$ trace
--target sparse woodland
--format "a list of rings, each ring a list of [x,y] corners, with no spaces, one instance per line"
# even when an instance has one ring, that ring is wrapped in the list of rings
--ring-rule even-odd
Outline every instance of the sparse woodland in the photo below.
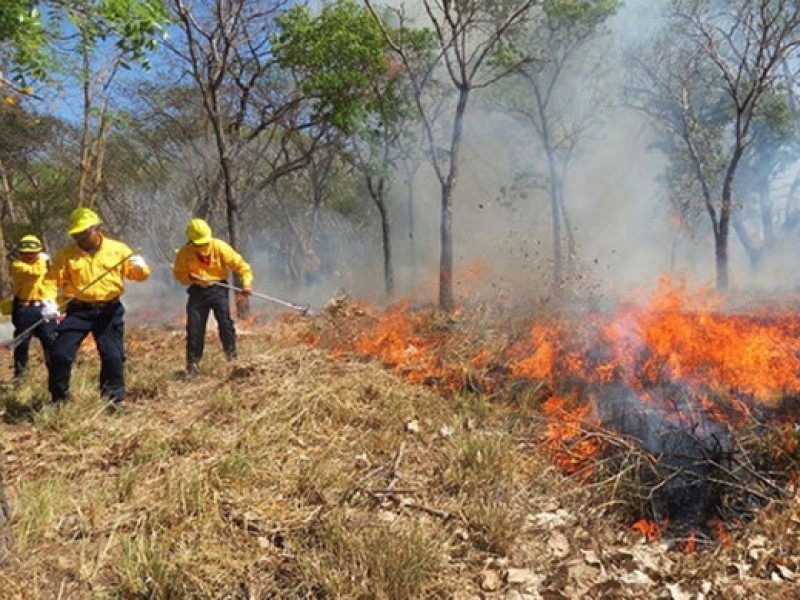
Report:
[[[0,292],[10,298],[9,263],[20,235],[35,233],[51,253],[67,242],[65,219],[77,205],[97,209],[105,229],[141,252],[154,268],[149,282],[126,292],[129,398],[122,413],[107,415],[93,385],[97,367],[91,342],[82,347],[74,376],[75,400],[58,411],[47,411],[46,374],[34,341],[32,368],[24,382],[11,382],[11,353],[0,353],[0,529],[0,598],[793,598],[800,595],[800,517],[796,492],[800,454],[800,305],[798,301],[800,4],[793,0],[554,0],[381,2],[341,0],[306,5],[286,0],[3,0],[0,14]],[[172,280],[171,264],[189,218],[201,217],[251,261],[256,289],[313,310],[302,314],[254,297],[236,306],[242,349],[235,365],[223,363],[212,326],[200,377],[184,380],[183,289]]]

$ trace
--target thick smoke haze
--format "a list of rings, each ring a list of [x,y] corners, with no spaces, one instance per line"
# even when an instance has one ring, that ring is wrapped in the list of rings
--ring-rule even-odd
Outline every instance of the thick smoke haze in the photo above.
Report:
[[[597,47],[604,70],[595,72],[588,79],[575,77],[567,94],[581,95],[590,84],[604,91],[607,106],[573,160],[566,184],[566,199],[578,245],[579,275],[604,291],[626,296],[641,286],[653,287],[666,274],[695,286],[715,286],[714,242],[710,220],[704,214],[690,236],[675,227],[663,178],[667,159],[654,147],[655,131],[642,115],[623,104],[623,89],[627,80],[627,56],[646,45],[665,23],[659,3],[646,0],[628,0],[608,24],[610,35],[606,44]],[[454,235],[457,283],[462,284],[459,291],[474,298],[499,292],[518,301],[547,287],[552,276],[552,241],[549,203],[543,192],[531,189],[526,198],[501,203],[498,199],[511,183],[515,172],[531,154],[531,139],[525,125],[490,108],[478,98],[470,106],[465,127],[461,174],[454,202]],[[751,269],[741,244],[732,230],[729,247],[731,288],[764,291],[791,289],[797,285],[797,242],[793,239],[785,240],[764,258],[763,267],[756,272]],[[438,263],[439,187],[429,171],[418,178],[418,258],[425,263],[412,273],[427,272],[431,280],[435,280]],[[413,272],[402,265],[402,242],[396,245],[400,273]],[[419,291],[419,281],[401,281],[406,292]],[[436,281],[429,287],[430,299],[435,301]],[[587,63],[599,57],[586,57]]]
[[[561,95],[581,100],[590,88],[599,90],[598,117],[572,160],[565,184],[565,196],[577,243],[577,294],[598,292],[626,297],[642,286],[654,287],[665,274],[693,285],[713,287],[715,279],[714,244],[710,220],[703,216],[691,237],[675,228],[664,181],[665,157],[653,146],[658,136],[649,122],[623,102],[630,53],[646,45],[665,23],[660,1],[628,0],[606,26],[610,34],[587,55],[584,73],[578,67]],[[486,93],[473,95],[465,124],[459,179],[454,199],[453,223],[456,291],[459,300],[486,301],[514,307],[550,293],[553,270],[553,246],[549,202],[543,191],[530,188],[523,195],[509,196],[517,173],[533,164],[532,134],[526,125],[495,107]],[[372,230],[329,235],[327,243],[331,255],[323,257],[334,267],[325,277],[293,284],[273,267],[279,261],[266,247],[251,248],[248,257],[256,273],[256,289],[295,302],[320,306],[337,293],[346,292],[370,302],[385,302],[378,213]],[[400,172],[393,179],[390,196],[397,298],[436,303],[438,291],[440,204],[440,186],[425,157],[414,182],[414,238],[409,238],[407,191]],[[766,257],[758,274],[751,270],[741,244],[731,230],[729,250],[731,288],[765,291],[794,289],[798,284],[796,236],[784,240]],[[183,314],[184,290],[170,281],[168,275],[141,286],[130,285],[130,299],[137,306],[152,308],[154,297],[174,314]],[[452,115],[443,118],[441,144],[446,146]],[[184,242],[181,225],[172,231],[176,247]],[[254,309],[273,309],[254,300]],[[414,3],[406,3],[406,14],[413,14]],[[421,13],[419,23],[427,25]]]

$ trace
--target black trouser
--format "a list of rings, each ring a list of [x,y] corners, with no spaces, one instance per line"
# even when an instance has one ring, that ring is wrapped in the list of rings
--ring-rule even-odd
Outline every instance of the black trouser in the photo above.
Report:
[[[13,306],[12,317],[12,322],[14,326],[14,336],[16,345],[14,349],[14,377],[21,377],[27,369],[31,339],[36,336],[41,342],[45,363],[49,370],[50,364],[50,357],[55,337],[56,321],[43,321],[42,316],[42,308],[40,304],[27,306],[15,301]],[[25,331],[29,331],[24,337],[20,337]]]
[[[186,328],[187,334],[186,354],[187,366],[196,365],[202,358],[209,311],[212,311],[218,324],[219,335],[225,355],[230,359],[236,357],[236,335],[235,326],[230,314],[229,297],[228,289],[218,286],[203,287],[196,285],[192,285],[187,289],[188,297],[186,308],[187,324]]]
[[[125,356],[124,341],[124,306],[119,300],[105,305],[86,304],[74,301],[67,305],[66,316],[56,329],[56,338],[52,350],[49,383],[49,389],[53,402],[61,402],[69,397],[71,369],[82,341],[91,333],[94,339],[101,360],[100,381],[100,391],[102,396],[116,402],[122,402],[125,394],[124,369]]]

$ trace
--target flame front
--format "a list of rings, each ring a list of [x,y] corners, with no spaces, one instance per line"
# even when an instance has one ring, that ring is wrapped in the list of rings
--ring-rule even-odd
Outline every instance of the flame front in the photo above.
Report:
[[[335,339],[326,342],[336,350],[375,357],[410,381],[433,385],[451,394],[467,389],[489,394],[505,394],[519,381],[538,391],[537,403],[547,420],[543,442],[564,472],[585,478],[608,445],[601,416],[605,396],[596,390],[621,389],[650,409],[662,423],[711,436],[745,426],[755,414],[773,414],[787,398],[800,396],[800,317],[792,310],[733,311],[715,291],[691,292],[665,278],[653,294],[639,294],[640,301],[625,301],[609,312],[586,312],[579,315],[541,315],[511,322],[506,326],[479,321],[480,314],[467,311],[444,317],[434,311],[415,312],[405,303],[378,315],[363,306],[349,314],[359,317],[356,325],[337,322]],[[642,532],[651,539],[667,526],[661,522]],[[724,540],[727,529],[717,528],[717,539]],[[324,335],[314,334],[315,343],[325,343]],[[785,437],[794,437],[794,429],[787,427]]]

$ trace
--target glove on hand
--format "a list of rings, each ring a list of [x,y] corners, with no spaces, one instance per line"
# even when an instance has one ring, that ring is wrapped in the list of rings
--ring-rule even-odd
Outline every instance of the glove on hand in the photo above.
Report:
[[[44,300],[42,306],[42,318],[46,321],[51,321],[56,319],[61,316],[61,314],[57,305],[53,300]]]
[[[48,262],[50,262],[51,258],[50,255],[44,252],[40,252],[38,255],[39,258],[43,259]]]
[[[142,256],[138,254],[134,254],[128,259],[131,265],[140,269],[144,269],[148,266],[145,260]]]

